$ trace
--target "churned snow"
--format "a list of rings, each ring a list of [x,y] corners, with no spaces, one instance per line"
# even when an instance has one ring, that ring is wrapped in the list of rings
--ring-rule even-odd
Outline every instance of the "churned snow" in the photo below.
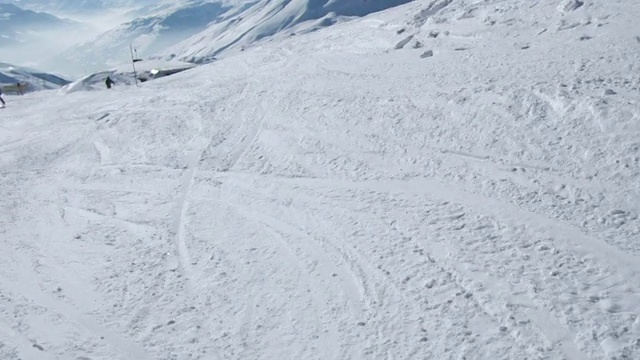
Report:
[[[639,8],[635,1],[419,1],[323,30],[254,48],[217,62],[141,85],[63,95],[48,92],[6,97],[8,107],[0,111],[0,358],[13,360],[294,359],[640,359],[640,51]]]

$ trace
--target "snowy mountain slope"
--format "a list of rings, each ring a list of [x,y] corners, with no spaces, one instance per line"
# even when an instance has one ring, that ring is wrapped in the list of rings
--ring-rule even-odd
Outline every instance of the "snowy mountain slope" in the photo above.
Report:
[[[0,3],[0,46],[7,46],[32,41],[38,37],[38,33],[60,30],[74,26],[79,26],[80,24],[71,21],[58,18],[50,14],[23,9],[14,5],[5,3]]]
[[[38,12],[24,9],[8,3],[0,3],[0,10],[0,57],[0,61],[44,69],[50,72],[59,72],[56,67],[48,67],[44,60],[61,51],[85,36],[85,33],[90,32],[92,28],[88,24],[54,16],[49,13]]]
[[[12,3],[21,7],[38,11],[42,11],[68,14],[101,12],[102,11],[111,11],[118,8],[135,8],[148,6],[163,2],[158,0],[2,0],[7,3]]]
[[[54,64],[65,64],[65,71],[78,75],[80,70],[85,71],[100,71],[120,64],[130,57],[128,48],[132,44],[136,48],[138,57],[147,57],[181,41],[205,29],[209,23],[223,20],[227,16],[233,16],[236,2],[222,1],[184,1],[170,5],[166,5],[145,9],[146,15],[122,24],[87,41],[71,48],[54,57],[49,63]]]
[[[570,12],[558,1],[475,1],[419,1],[306,35],[267,44],[175,76],[133,87],[56,96],[42,92],[9,99],[9,108],[0,111],[0,242],[0,359],[490,359],[636,359],[640,357],[640,228],[639,59],[636,21],[640,12],[634,1],[588,3]]]
[[[20,67],[5,63],[0,63],[0,86],[9,84],[12,85],[18,83],[26,83],[27,86],[26,91],[31,91],[49,89],[55,89],[60,87],[69,83],[69,81],[57,75],[48,73],[34,69],[24,67]]]
[[[125,23],[99,35],[95,38],[68,49],[47,62],[45,66],[65,66],[64,71],[76,75],[88,72],[100,71],[119,64],[126,58],[130,43],[135,46],[140,57],[179,59],[198,63],[210,61],[223,51],[234,48],[240,49],[257,41],[287,31],[284,35],[288,36],[292,32],[303,33],[333,24],[346,17],[360,16],[408,2],[409,0],[383,0],[366,2],[365,0],[325,0],[321,1],[301,0],[255,1],[249,0],[223,1],[184,1],[171,5],[163,3],[156,8],[145,8],[145,15]],[[140,14],[138,10],[131,14]]]
[[[205,30],[178,44],[160,54],[166,56],[194,62],[206,62],[223,52],[232,48],[241,49],[262,39],[271,37],[275,35],[287,36],[297,33],[302,33],[311,31],[334,24],[344,17],[362,16],[406,3],[412,0],[380,0],[376,1],[356,0],[277,0],[259,2],[237,16],[222,22],[215,23]]]

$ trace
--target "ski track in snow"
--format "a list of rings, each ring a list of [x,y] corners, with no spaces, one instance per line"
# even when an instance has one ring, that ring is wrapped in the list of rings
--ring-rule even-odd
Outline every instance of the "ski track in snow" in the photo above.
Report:
[[[316,32],[260,45],[218,62],[137,87],[116,87],[111,91],[76,92],[61,97],[42,92],[8,99],[0,124],[0,359],[182,359],[635,359],[640,357],[640,152],[638,56],[633,25],[640,14],[630,1],[611,4],[517,0],[476,2],[419,1]],[[428,49],[434,56],[420,57]]]

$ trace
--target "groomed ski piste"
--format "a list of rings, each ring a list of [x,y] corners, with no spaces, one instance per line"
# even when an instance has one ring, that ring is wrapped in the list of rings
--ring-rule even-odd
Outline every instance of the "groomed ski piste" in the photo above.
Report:
[[[416,1],[305,35],[265,43],[219,61],[142,85],[60,95],[53,90],[6,98],[7,106],[0,114],[0,360],[375,359],[640,359],[640,27],[640,7],[636,1],[463,1]]]

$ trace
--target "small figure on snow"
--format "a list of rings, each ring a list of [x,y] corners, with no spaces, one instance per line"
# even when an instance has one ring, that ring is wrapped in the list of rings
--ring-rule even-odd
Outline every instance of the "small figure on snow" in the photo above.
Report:
[[[19,82],[17,83],[16,84],[16,90],[19,96],[20,95],[24,95],[24,90],[26,86],[23,83]]]
[[[5,107],[6,105],[6,104],[3,98],[2,97],[3,92],[2,91],[2,87],[0,87],[0,103],[2,104],[1,107]]]
[[[107,76],[107,79],[106,77],[105,82],[107,89],[111,89],[111,86],[116,84],[115,83],[110,77],[111,76]]]

